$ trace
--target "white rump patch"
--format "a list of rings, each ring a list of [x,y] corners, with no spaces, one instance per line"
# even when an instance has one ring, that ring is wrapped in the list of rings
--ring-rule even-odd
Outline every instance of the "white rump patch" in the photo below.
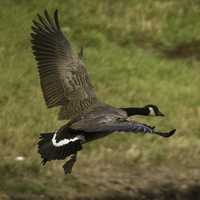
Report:
[[[156,115],[154,109],[151,107],[149,107],[149,111],[150,111],[149,115],[155,116]]]
[[[66,139],[66,138],[62,140],[61,139],[58,143],[56,140],[56,131],[52,139],[52,142],[55,147],[60,147],[65,145],[71,142],[78,141],[76,140],[81,140],[83,143],[85,141],[85,137],[82,135],[78,135],[73,138],[69,139]]]

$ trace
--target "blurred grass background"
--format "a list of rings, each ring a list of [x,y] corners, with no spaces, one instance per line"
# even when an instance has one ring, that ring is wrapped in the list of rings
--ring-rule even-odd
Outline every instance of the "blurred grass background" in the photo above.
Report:
[[[123,0],[92,0],[69,0],[65,1],[57,0],[29,0],[2,0],[0,4],[0,106],[1,110],[0,115],[0,199],[52,199],[99,198],[108,194],[129,195],[137,194],[136,189],[154,186],[168,181],[177,185],[189,184],[191,182],[200,185],[199,180],[200,132],[200,95],[199,91],[200,83],[200,3],[196,0]],[[42,13],[46,8],[52,13],[56,7],[59,11],[59,16],[62,29],[68,37],[77,51],[84,45],[84,60],[99,98],[104,101],[118,107],[131,106],[142,106],[150,103],[158,105],[162,112],[166,114],[165,118],[151,118],[137,117],[137,120],[159,126],[162,130],[177,128],[177,134],[171,138],[165,139],[150,135],[131,135],[115,134],[90,144],[85,145],[74,168],[72,175],[64,176],[62,166],[63,162],[58,161],[49,163],[45,167],[41,167],[36,145],[40,133],[54,130],[64,123],[57,121],[57,109],[47,110],[41,92],[35,61],[31,51],[30,36],[32,19],[36,18],[36,13]],[[17,156],[25,156],[25,161],[15,161]]]

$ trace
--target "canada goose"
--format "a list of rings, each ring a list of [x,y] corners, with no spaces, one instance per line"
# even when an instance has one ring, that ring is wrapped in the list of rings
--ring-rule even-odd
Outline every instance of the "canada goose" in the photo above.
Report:
[[[63,166],[65,173],[70,173],[73,165],[76,160],[77,152],[82,149],[82,144],[105,136],[115,132],[122,132],[145,133],[156,134],[165,137],[169,137],[175,133],[175,129],[168,132],[155,131],[155,127],[129,120],[128,117],[132,115],[146,115],[163,116],[156,105],[148,105],[141,108],[115,108],[98,100],[95,93],[92,85],[89,79],[87,71],[81,58],[83,55],[83,48],[77,57],[72,50],[69,42],[65,37],[60,27],[58,19],[58,11],[56,10],[52,19],[45,9],[43,17],[38,14],[38,21],[33,20],[32,33],[31,32],[32,40],[31,39],[32,45],[33,53],[37,62],[39,73],[41,86],[46,104],[48,108],[60,106],[59,119],[62,120],[70,120],[69,122],[54,132],[41,134],[38,144],[38,150],[42,158],[42,163],[44,164],[48,161],[59,159],[64,159],[68,156],[72,156]]]

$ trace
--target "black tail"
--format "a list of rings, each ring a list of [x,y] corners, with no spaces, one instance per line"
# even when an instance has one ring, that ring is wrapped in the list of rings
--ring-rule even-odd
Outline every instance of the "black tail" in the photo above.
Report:
[[[40,140],[38,143],[38,152],[40,153],[42,160],[43,158],[42,163],[44,166],[46,162],[49,161],[58,159],[59,160],[65,159],[68,156],[72,154],[74,154],[78,151],[81,150],[81,145],[80,141],[71,142],[68,144],[63,146],[57,147],[54,146],[52,142],[52,137],[53,139],[54,132],[51,133],[42,133],[40,136]]]

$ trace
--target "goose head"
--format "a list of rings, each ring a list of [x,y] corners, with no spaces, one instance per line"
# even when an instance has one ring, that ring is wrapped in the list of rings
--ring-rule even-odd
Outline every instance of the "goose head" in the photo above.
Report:
[[[159,109],[156,105],[148,104],[150,105],[146,105],[145,108],[146,109],[148,109],[149,114],[147,115],[156,116],[164,116],[164,115]]]

